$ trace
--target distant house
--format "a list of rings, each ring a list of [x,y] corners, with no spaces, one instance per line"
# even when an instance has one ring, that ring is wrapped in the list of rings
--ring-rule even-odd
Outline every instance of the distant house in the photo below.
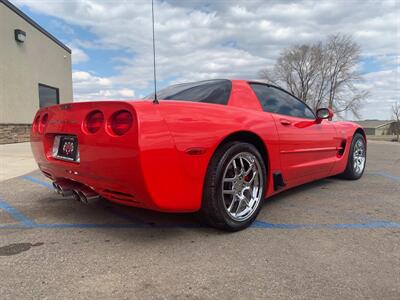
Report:
[[[365,131],[366,135],[373,135],[377,136],[384,135],[394,135],[396,126],[400,128],[400,123],[399,125],[396,121],[380,120],[367,120],[363,121],[356,121],[354,122],[362,126]]]

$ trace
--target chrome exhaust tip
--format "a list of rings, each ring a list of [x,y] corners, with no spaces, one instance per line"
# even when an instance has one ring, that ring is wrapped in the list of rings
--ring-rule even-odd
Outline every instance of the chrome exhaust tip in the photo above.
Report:
[[[79,197],[80,201],[81,202],[85,204],[88,204],[88,200],[86,196],[85,196],[83,192],[79,191],[77,193]]]
[[[77,191],[77,195],[79,196],[80,202],[85,203],[83,204],[88,204],[94,201],[95,201],[101,197],[97,194],[91,192],[83,191]]]
[[[75,200],[79,201],[85,204],[89,204],[89,202],[91,202],[100,198],[100,195],[90,188],[81,184],[78,184],[70,182],[58,181],[60,182],[53,182],[52,184],[55,192],[58,194],[62,195],[64,197],[68,197],[72,196]]]
[[[73,190],[72,193],[74,200],[78,201],[79,202],[81,201],[80,198],[79,192],[77,190]]]
[[[73,192],[70,185],[66,185],[60,184],[56,182],[53,182],[52,184],[56,193],[62,195],[63,197],[67,197],[73,195]]]
[[[61,195],[64,197],[68,197],[73,195],[73,191],[71,190],[63,190],[61,187]]]
[[[58,194],[61,194],[61,189],[59,185],[55,182],[52,183],[54,190],[54,192]]]

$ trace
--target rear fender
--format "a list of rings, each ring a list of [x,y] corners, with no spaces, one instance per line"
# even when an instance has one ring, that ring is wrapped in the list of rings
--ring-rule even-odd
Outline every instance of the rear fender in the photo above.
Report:
[[[228,137],[235,132],[246,131],[252,132],[259,137],[262,141],[267,143],[270,157],[275,158],[279,155],[278,137],[276,131],[275,125],[271,116],[263,112],[234,107],[203,103],[181,102],[170,101],[160,101],[160,105],[150,107],[148,113],[152,110],[157,109],[165,123],[161,125],[160,121],[154,120],[161,129],[152,129],[163,135],[164,143],[167,147],[155,146],[148,139],[145,147],[152,150],[143,162],[143,169],[146,174],[146,181],[155,199],[166,198],[165,203],[173,203],[182,209],[189,211],[195,211],[200,208],[202,196],[204,180],[209,162],[218,146]],[[271,170],[280,170],[279,159],[273,159],[269,165]],[[157,163],[151,162],[152,156],[156,157]],[[157,189],[162,180],[163,189]],[[156,176],[149,176],[155,172],[161,172]],[[141,118],[141,110],[137,109],[140,120]],[[167,131],[171,135],[166,139]],[[140,144],[145,140],[141,137]]]

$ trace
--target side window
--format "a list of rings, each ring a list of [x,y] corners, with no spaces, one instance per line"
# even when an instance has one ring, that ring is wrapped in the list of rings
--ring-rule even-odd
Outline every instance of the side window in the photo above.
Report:
[[[314,119],[315,117],[312,111],[301,101],[295,98],[289,94],[277,88],[273,87],[263,84],[252,83],[250,85],[254,91],[258,98],[262,106],[264,111],[274,113],[291,116],[310,119]]]
[[[217,79],[215,80],[209,80],[197,82],[179,84],[170,86],[161,90],[157,92],[158,99],[163,100],[176,100],[196,102],[200,102],[218,104],[226,105],[228,101],[231,92],[232,84],[230,80],[225,80]],[[154,99],[154,94],[145,97],[145,99]]]
[[[39,84],[39,104],[40,108],[41,108],[53,105],[59,104],[59,89],[42,84]]]
[[[211,81],[207,83],[197,84],[199,85],[188,86],[185,89],[170,95],[166,97],[161,97],[161,99],[168,100],[181,100],[186,101],[201,102],[219,104],[227,104],[230,95],[231,89],[231,81]]]

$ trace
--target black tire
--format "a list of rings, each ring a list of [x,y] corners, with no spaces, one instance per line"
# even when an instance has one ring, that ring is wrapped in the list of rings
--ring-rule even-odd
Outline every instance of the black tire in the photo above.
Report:
[[[340,173],[340,177],[350,180],[357,180],[361,178],[364,172],[366,164],[366,143],[365,139],[363,135],[359,133],[356,133],[353,137],[350,147],[349,153],[348,160],[345,171],[341,174]],[[354,164],[354,155],[353,155],[355,150],[356,144],[359,140],[364,146],[364,154],[365,158],[364,165],[361,171],[362,172],[357,172],[355,167]]]
[[[263,159],[256,147],[251,144],[235,141],[233,142],[229,142],[219,147],[216,151],[209,164],[205,180],[203,192],[202,206],[200,210],[200,216],[202,221],[213,227],[229,231],[238,231],[246,228],[255,220],[262,206],[264,198],[266,182],[266,167]],[[262,174],[260,182],[262,182],[260,190],[262,194],[261,198],[255,206],[252,212],[246,220],[240,221],[234,220],[229,214],[226,209],[226,206],[222,195],[223,175],[224,171],[229,163],[234,157],[243,152],[252,154],[258,162]]]

